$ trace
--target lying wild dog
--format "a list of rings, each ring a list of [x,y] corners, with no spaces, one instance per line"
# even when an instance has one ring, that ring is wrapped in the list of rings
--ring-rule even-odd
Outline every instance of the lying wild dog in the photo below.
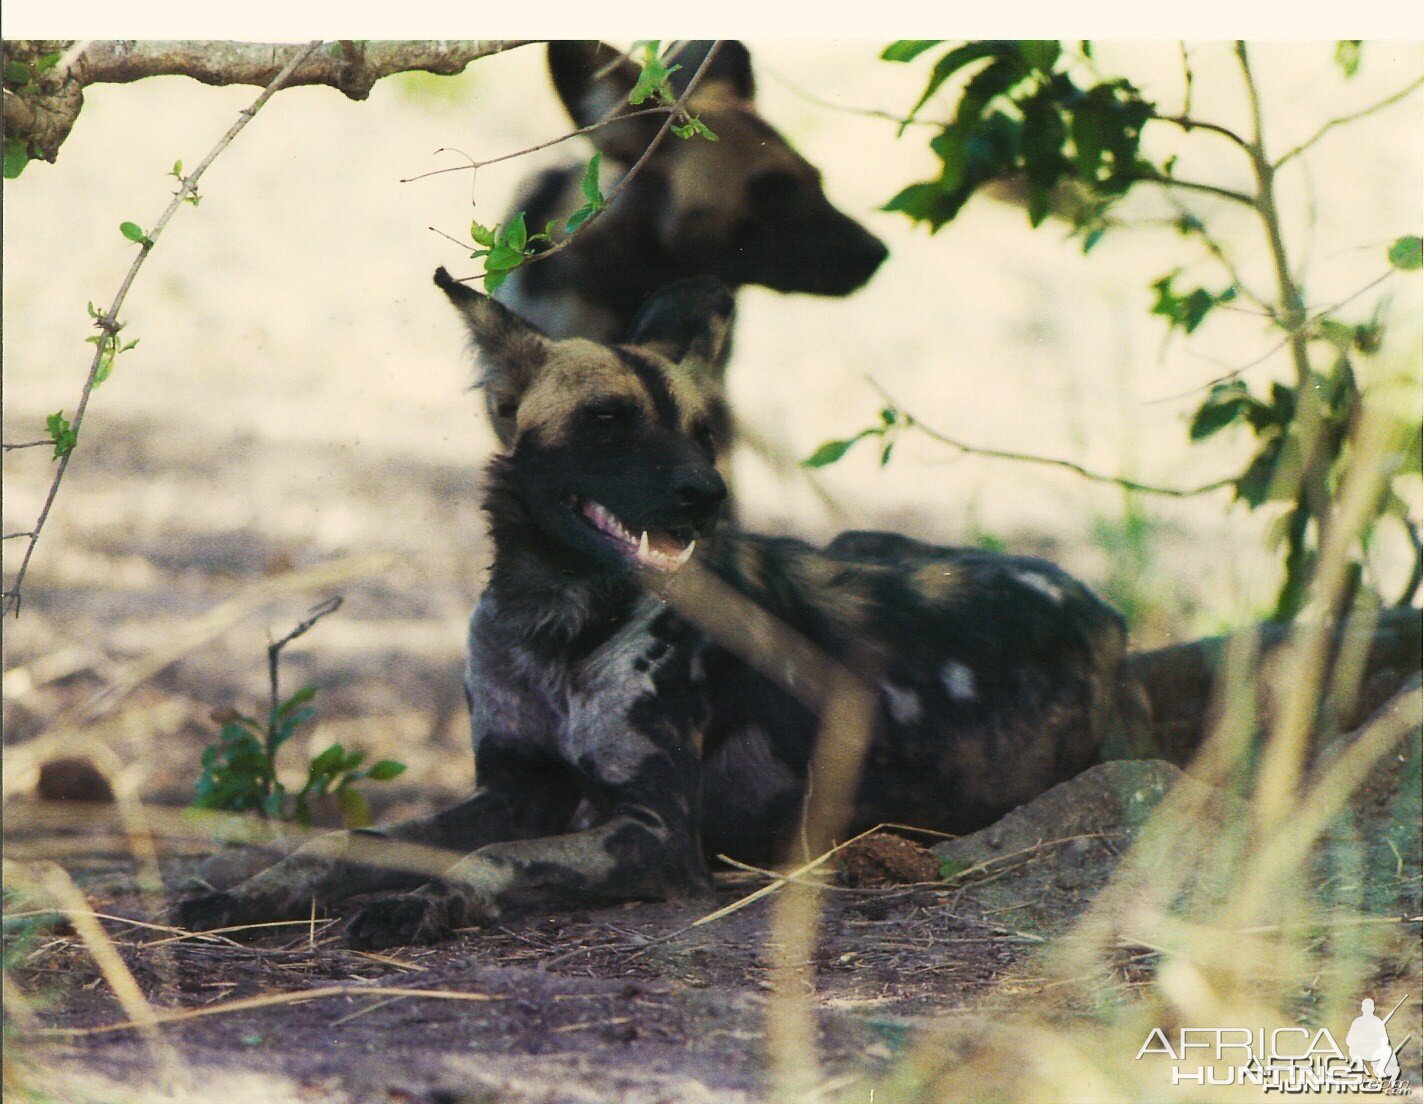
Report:
[[[637,345],[551,339],[503,306],[451,279],[442,268],[435,280],[464,316],[484,367],[482,386],[512,415],[500,425],[501,450],[490,466],[486,505],[495,550],[490,580],[471,620],[466,677],[479,788],[455,808],[375,833],[465,853],[438,880],[366,906],[347,929],[355,945],[377,947],[439,939],[455,928],[529,909],[682,894],[707,886],[706,856],[721,853],[754,862],[774,860],[797,828],[818,721],[799,697],[676,613],[644,583],[676,570],[695,554],[704,569],[877,689],[876,715],[850,829],[894,822],[954,832],[977,828],[1087,767],[1111,723],[1125,631],[1117,615],[1061,570],[1037,560],[934,546],[884,533],[853,533],[821,551],[794,539],[746,535],[713,524],[725,495],[710,418],[720,392],[716,364],[732,313],[731,293],[711,279],[683,282],[658,294],[635,327]],[[198,929],[309,915],[312,902],[400,886],[405,876],[352,863],[361,834],[338,832],[226,891],[208,892],[181,904],[180,919]]]
[[[718,140],[666,138],[614,203],[558,254],[515,270],[496,297],[553,338],[581,337],[608,343],[625,340],[642,304],[660,287],[683,278],[711,274],[733,289],[750,283],[784,291],[844,297],[864,284],[887,256],[884,244],[825,198],[819,172],[758,114],[749,54],[741,42],[725,41],[713,57],[686,106],[716,134]],[[548,45],[548,63],[557,92],[578,127],[593,125],[618,109],[637,111],[626,102],[639,74],[636,66],[608,45],[594,41],[554,41]],[[546,171],[532,180],[516,205],[533,228],[567,216],[584,203],[580,190],[581,166]],[[588,136],[609,165],[625,171],[644,153],[665,121],[661,115],[643,115],[597,129]],[[695,40],[680,47],[670,85],[681,96],[713,44]]]

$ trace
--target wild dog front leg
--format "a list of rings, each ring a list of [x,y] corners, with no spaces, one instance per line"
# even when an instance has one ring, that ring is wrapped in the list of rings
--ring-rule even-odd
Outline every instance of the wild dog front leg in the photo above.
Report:
[[[538,836],[565,826],[577,800],[577,793],[557,765],[496,761],[494,756],[482,757],[480,776],[490,780],[465,801],[435,814],[376,829],[337,832],[315,839],[287,857],[226,891],[199,893],[180,901],[176,910],[179,923],[193,931],[268,921],[308,917],[314,900],[320,906],[357,894],[410,888],[427,880],[430,874],[379,866],[378,840],[386,839],[459,854],[492,842]]]
[[[484,846],[449,869],[441,878],[414,891],[373,903],[354,918],[346,936],[353,946],[375,948],[438,941],[460,927],[484,923],[534,908],[565,907],[634,899],[659,898],[706,891],[710,881],[701,848],[698,826],[698,763],[695,757],[655,750],[640,765],[636,781],[618,788],[607,821],[587,831]]]

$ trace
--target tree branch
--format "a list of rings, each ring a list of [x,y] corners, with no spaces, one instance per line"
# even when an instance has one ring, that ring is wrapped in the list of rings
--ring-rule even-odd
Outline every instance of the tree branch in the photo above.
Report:
[[[22,584],[42,530],[51,510],[78,439],[85,412],[107,350],[111,348],[117,353],[118,314],[138,273],[168,222],[189,196],[196,194],[198,182],[210,165],[229,145],[277,90],[283,87],[296,69],[322,44],[319,39],[295,50],[291,58],[248,108],[239,113],[239,117],[191,174],[183,178],[169,205],[145,237],[110,307],[96,318],[96,324],[104,336],[97,344],[71,426],[74,443],[61,455],[50,487],[26,547],[12,587],[4,592],[0,615],[12,608],[18,617],[20,609]]]
[[[91,42],[65,67],[63,61],[18,91],[4,91],[4,123],[7,137],[26,139],[32,156],[53,161],[83,107],[83,88],[100,83],[126,83],[161,75],[182,75],[213,86],[244,85],[267,87],[296,60],[301,64],[285,81],[285,86],[318,85],[335,88],[353,100],[366,99],[377,80],[398,73],[416,71],[455,76],[471,62],[527,43],[522,40],[447,40],[423,42],[340,42],[313,54],[301,45],[243,42],[109,40]],[[65,50],[71,42],[6,42],[4,61],[33,59],[58,49]]]
[[[1321,140],[1333,129],[1361,119],[1386,108],[1406,98],[1415,91],[1424,86],[1424,77],[1420,77],[1390,96],[1372,105],[1350,114],[1335,118],[1327,122],[1311,137],[1298,145],[1282,156],[1274,163],[1273,168],[1278,169],[1283,165],[1302,154]]]
[[[1059,468],[1071,472],[1091,481],[1113,485],[1129,491],[1182,498],[1195,496],[1234,486],[1235,478],[1225,478],[1193,488],[1175,488],[1142,483],[1129,479],[1095,472],[1075,462],[1063,459],[972,445],[949,436],[929,426],[902,408],[873,378],[870,383],[878,390],[886,402],[899,416],[905,426],[916,429],[933,440],[966,454]]]

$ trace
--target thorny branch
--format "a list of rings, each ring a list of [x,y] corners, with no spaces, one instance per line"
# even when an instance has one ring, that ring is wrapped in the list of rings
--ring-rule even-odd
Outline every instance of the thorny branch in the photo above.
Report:
[[[168,222],[189,196],[196,194],[198,182],[211,164],[230,144],[277,90],[283,87],[296,69],[322,44],[317,40],[296,49],[292,57],[248,108],[239,113],[238,118],[192,173],[183,178],[169,205],[145,237],[110,307],[98,316],[95,323],[107,340],[98,341],[71,426],[74,439],[78,439],[85,412],[107,349],[115,344],[119,327],[118,314],[138,273]],[[58,459],[58,466],[27,544],[12,587],[4,592],[0,615],[13,609],[17,617],[20,611],[22,584],[42,530],[51,510],[75,447],[71,445]]]

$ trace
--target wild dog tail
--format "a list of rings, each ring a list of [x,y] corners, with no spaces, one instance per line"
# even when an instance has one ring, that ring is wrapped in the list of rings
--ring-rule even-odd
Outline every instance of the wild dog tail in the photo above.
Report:
[[[1121,737],[1105,742],[1100,759],[1163,758],[1184,766],[1202,744],[1214,723],[1214,683],[1224,661],[1228,637],[1220,636],[1129,654],[1123,664],[1119,687],[1119,712],[1123,718]],[[1424,628],[1424,612],[1416,607],[1384,610],[1371,638],[1356,699],[1345,713],[1333,718],[1338,731],[1353,729],[1382,705],[1421,667],[1421,632]],[[1257,627],[1261,668],[1267,667],[1292,634],[1292,625],[1266,622]],[[1333,663],[1348,629],[1338,627],[1332,640],[1329,661]]]

